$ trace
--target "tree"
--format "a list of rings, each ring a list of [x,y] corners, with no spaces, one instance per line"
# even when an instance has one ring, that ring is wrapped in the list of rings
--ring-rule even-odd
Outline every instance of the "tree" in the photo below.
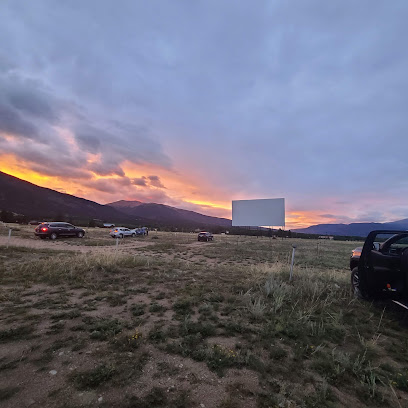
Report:
[[[14,217],[13,213],[5,210],[2,210],[0,213],[0,220],[7,223],[14,222]]]

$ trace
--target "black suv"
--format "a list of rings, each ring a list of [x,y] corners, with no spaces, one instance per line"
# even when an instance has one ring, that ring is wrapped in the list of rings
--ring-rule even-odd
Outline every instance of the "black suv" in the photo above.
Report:
[[[351,284],[355,294],[361,297],[369,299],[376,299],[384,296],[390,298],[401,306],[408,308],[408,231],[382,230],[377,230],[369,233],[362,248],[356,248],[353,253],[350,263],[352,269],[351,276]]]
[[[213,241],[213,235],[209,232],[208,232],[203,231],[198,234],[198,241]]]
[[[81,228],[76,227],[71,224],[63,222],[48,222],[46,223],[42,223],[35,228],[35,235],[40,237],[42,240],[48,237],[53,240],[54,240],[60,236],[72,237],[76,237],[81,238],[85,235],[85,230]]]

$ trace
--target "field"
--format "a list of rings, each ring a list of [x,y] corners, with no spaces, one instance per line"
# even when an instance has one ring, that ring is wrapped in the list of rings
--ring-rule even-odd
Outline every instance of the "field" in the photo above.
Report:
[[[404,313],[388,304],[360,301],[352,296],[349,285],[348,262],[351,250],[361,243],[351,242],[261,238],[216,235],[213,242],[196,242],[196,234],[151,232],[149,236],[124,239],[118,244],[108,236],[108,230],[88,229],[84,239],[37,240],[33,236],[33,227],[16,227],[9,242],[6,227],[0,228],[0,403],[1,407],[121,407],[125,408],[170,407],[226,408],[245,407],[408,407],[408,331]],[[292,244],[297,244],[293,281],[289,283],[289,266]]]

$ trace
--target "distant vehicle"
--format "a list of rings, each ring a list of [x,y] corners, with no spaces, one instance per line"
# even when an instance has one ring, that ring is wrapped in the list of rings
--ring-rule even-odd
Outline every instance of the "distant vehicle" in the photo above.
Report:
[[[85,230],[68,223],[62,222],[46,222],[38,225],[34,230],[34,234],[42,239],[49,238],[54,240],[61,236],[70,237],[75,237],[82,238],[85,234]]]
[[[136,235],[140,235],[143,236],[148,235],[148,229],[146,227],[142,227],[140,228],[136,228],[133,230]]]
[[[203,231],[198,234],[198,241],[213,241],[213,235],[209,232]]]
[[[119,227],[111,230],[110,233],[111,237],[116,238],[123,238],[128,236],[132,236],[132,237],[136,236],[136,234],[135,230],[131,230],[127,228],[123,227]]]
[[[366,299],[388,298],[404,308],[408,309],[408,231],[382,230],[376,230],[369,233],[362,248],[358,248],[354,249],[350,260],[351,278],[351,285],[354,292],[357,296]]]
[[[136,228],[132,230],[135,234],[136,235],[146,235],[146,230],[143,228]]]
[[[32,220],[27,224],[32,225],[37,225],[41,224],[41,221],[33,220]]]
[[[103,228],[114,228],[115,226],[115,224],[111,223],[104,223],[103,226]]]

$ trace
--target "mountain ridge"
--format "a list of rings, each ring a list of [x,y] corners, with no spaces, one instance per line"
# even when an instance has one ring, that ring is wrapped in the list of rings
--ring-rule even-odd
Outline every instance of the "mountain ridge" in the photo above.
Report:
[[[408,218],[405,219],[383,223],[374,223],[376,222],[367,223],[334,224],[319,224],[310,226],[306,228],[296,229],[292,230],[293,232],[309,234],[326,235],[356,236],[361,237],[366,237],[371,230],[384,230],[388,229],[393,230],[408,230]]]
[[[231,225],[231,220],[209,216],[190,211],[155,203],[144,203],[140,201],[131,201],[121,200],[110,205],[103,205],[87,199],[56,191],[46,187],[42,187],[0,171],[0,210],[5,210],[33,218],[44,219],[54,218],[59,216],[84,220],[97,219],[106,222],[142,224],[160,226],[181,226],[201,228],[209,225],[213,226],[226,227]],[[133,209],[141,207],[140,215],[135,213]]]
[[[198,213],[194,211],[182,209],[163,204],[153,203],[144,203],[137,201],[135,205],[132,205],[133,201],[120,200],[120,201],[106,204],[116,209],[120,209],[124,212],[129,215],[150,219],[160,222],[169,222],[170,220],[182,222],[188,222],[206,225],[214,225],[227,227],[231,227],[232,221],[226,218],[214,217]],[[127,202],[130,205],[126,205]]]

